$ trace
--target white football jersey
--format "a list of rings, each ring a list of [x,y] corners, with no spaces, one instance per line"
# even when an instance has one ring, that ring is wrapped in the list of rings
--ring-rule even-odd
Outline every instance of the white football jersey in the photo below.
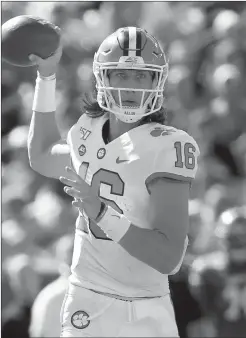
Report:
[[[145,124],[135,128],[106,144],[102,136],[102,128],[108,118],[108,114],[98,118],[90,118],[85,113],[69,131],[67,140],[69,145],[73,167],[76,171],[98,194],[103,199],[119,212],[124,214],[134,225],[143,228],[148,228],[149,197],[148,185],[151,180],[158,177],[166,177],[190,182],[194,179],[197,168],[197,158],[199,154],[199,149],[193,138],[183,131],[156,123]],[[74,284],[99,291],[130,297],[148,297],[164,295],[169,292],[168,280],[167,275],[164,275],[131,255],[117,243],[112,241],[101,229],[84,215],[79,214],[76,224],[74,252],[70,280]],[[175,270],[176,273],[183,260]],[[187,241],[183,252],[185,253]],[[161,261],[166,257],[160,257]]]

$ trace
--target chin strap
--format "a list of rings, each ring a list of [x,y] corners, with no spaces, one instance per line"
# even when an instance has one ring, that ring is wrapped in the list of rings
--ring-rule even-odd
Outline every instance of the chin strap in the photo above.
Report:
[[[112,112],[116,115],[118,119],[126,123],[131,123],[139,121],[145,114],[144,109],[142,108],[134,108],[125,106],[123,107],[122,108],[117,105],[113,105],[112,108]]]
[[[158,101],[162,98],[158,98],[154,104],[155,106],[157,105],[161,106],[152,111],[150,110],[153,109],[149,106],[153,103],[152,102],[148,102],[151,98],[153,101],[152,95],[151,93],[149,97],[145,103],[142,107],[138,107],[126,106],[121,107],[117,104],[116,103],[110,92],[105,92],[102,89],[98,90],[97,98],[99,105],[103,110],[108,111],[116,115],[119,120],[126,123],[132,123],[136,122],[140,120],[144,117],[153,113],[161,108],[161,107],[162,102]]]

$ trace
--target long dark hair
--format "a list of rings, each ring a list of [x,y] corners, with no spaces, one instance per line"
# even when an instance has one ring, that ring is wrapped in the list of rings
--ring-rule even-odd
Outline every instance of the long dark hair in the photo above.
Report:
[[[83,94],[82,99],[82,113],[86,114],[92,118],[96,118],[101,116],[105,114],[107,112],[106,111],[102,109],[99,105],[97,101],[97,97],[96,82],[94,78],[93,81],[93,89],[89,92]],[[142,118],[141,123],[142,124],[153,122],[156,122],[164,125],[167,124],[167,113],[166,109],[162,106],[159,111]]]

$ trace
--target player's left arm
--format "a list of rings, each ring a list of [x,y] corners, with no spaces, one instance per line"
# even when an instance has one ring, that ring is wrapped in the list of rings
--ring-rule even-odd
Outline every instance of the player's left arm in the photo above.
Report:
[[[148,188],[150,195],[150,203],[148,213],[148,222],[150,225],[150,229],[143,229],[136,225],[131,223],[122,215],[112,209],[114,215],[110,216],[114,219],[109,218],[105,218],[106,228],[101,227],[109,237],[116,241],[131,255],[162,273],[167,274],[172,273],[174,269],[178,266],[185,251],[187,243],[185,241],[188,230],[189,221],[188,212],[188,203],[190,186],[189,182],[176,180],[168,178],[157,178],[148,184]],[[79,200],[82,196],[80,191],[86,191],[87,188],[83,181],[70,169],[69,173],[73,175],[76,183],[69,182],[67,178],[61,178],[61,182],[68,185],[73,186],[73,188],[65,187],[65,192],[78,199],[72,203],[79,208],[83,209],[83,205],[87,213],[93,219],[99,213],[101,202],[97,196],[91,196],[86,204],[87,197],[85,193],[84,201]],[[115,224],[117,218],[123,217],[119,224]],[[84,184],[84,189],[79,187]],[[115,232],[114,236],[111,231]],[[126,224],[126,229],[123,228]],[[125,222],[123,225],[121,221]]]
[[[176,180],[167,178],[155,178],[148,184],[148,188],[150,195],[150,200],[148,213],[149,217],[148,222],[152,228],[148,229],[143,229],[134,224],[130,224],[129,228],[125,232],[123,224],[115,224],[115,218],[113,220],[113,225],[111,226],[111,219],[105,220],[111,229],[117,231],[117,237],[123,237],[118,242],[128,253],[159,271],[163,273],[169,273],[178,265],[184,251],[185,240],[188,230],[188,208],[189,190],[190,186],[189,182]],[[75,173],[71,169],[67,168],[68,174],[73,176],[74,181],[65,178],[61,178],[62,183],[72,186],[74,188],[65,187],[66,193],[78,199],[72,204],[80,208],[86,207],[86,212],[93,219],[98,215],[100,208],[101,202],[99,198],[92,195],[86,204],[86,200],[90,194],[90,186],[86,186],[86,183]],[[116,240],[116,236],[111,236],[110,229],[105,229],[105,233],[114,240]],[[114,210],[115,217],[122,217],[119,213]],[[82,196],[82,190],[84,193],[83,201],[79,200]],[[88,189],[88,193],[84,192]],[[126,223],[129,221],[125,219]]]
[[[150,195],[150,202],[148,214],[148,222],[150,226],[150,230],[141,228],[136,225],[132,224],[118,243],[133,256],[149,265],[165,275],[171,273],[179,266],[185,252],[187,244],[187,236],[189,228],[189,222],[188,203],[191,183],[195,176],[197,169],[197,159],[199,155],[199,149],[194,139],[187,134],[182,134],[170,141],[162,150],[158,151],[155,160],[154,158],[153,173],[146,179],[146,185]]]
[[[179,263],[184,251],[185,241],[188,232],[189,222],[188,208],[189,190],[189,183],[170,179],[158,178],[149,185],[150,195],[150,203],[148,224],[149,222],[151,229],[144,229],[132,224],[126,233],[118,243],[130,254],[164,274],[168,274],[172,272]]]

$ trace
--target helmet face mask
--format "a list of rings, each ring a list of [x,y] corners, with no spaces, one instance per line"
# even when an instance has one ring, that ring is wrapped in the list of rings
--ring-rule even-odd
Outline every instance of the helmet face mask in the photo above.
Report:
[[[133,27],[127,27],[118,30],[114,33],[104,40],[94,58],[93,69],[97,84],[97,100],[100,107],[104,110],[116,114],[118,118],[124,122],[129,123],[135,122],[139,120],[144,116],[152,114],[157,111],[162,107],[164,86],[168,75],[168,65],[163,52],[157,41],[152,36],[142,29]],[[153,73],[152,89],[128,88],[118,88],[110,86],[109,77],[109,72],[116,69],[132,70],[141,71],[145,70]],[[127,91],[141,92],[141,102],[139,106],[124,106],[122,103],[122,92]],[[119,99],[117,103],[112,94],[112,93],[117,93]]]

